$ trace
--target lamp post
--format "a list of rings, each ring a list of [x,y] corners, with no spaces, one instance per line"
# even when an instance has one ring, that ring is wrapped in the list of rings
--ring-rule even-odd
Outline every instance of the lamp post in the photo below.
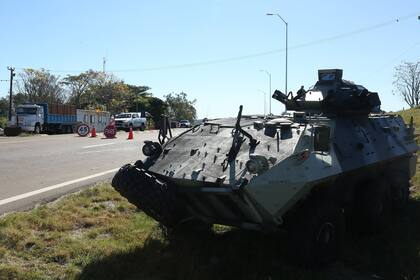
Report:
[[[286,39],[285,43],[286,47],[285,62],[285,93],[287,96],[288,92],[287,88],[288,72],[288,23],[277,13],[268,13],[265,15],[270,16],[276,16],[282,20],[285,25],[286,29]]]
[[[260,89],[257,90],[260,91],[262,94],[263,92],[264,104],[264,119],[266,116],[266,92]]]
[[[261,69],[260,72],[264,72],[268,75],[269,79],[269,93],[271,96],[271,73],[264,69]],[[271,115],[271,99],[269,96],[269,115]]]

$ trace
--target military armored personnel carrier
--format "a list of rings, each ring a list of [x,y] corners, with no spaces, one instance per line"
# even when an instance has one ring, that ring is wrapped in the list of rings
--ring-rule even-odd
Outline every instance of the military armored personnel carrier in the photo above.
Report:
[[[363,87],[342,79],[342,69],[319,70],[317,83],[308,91],[301,89],[296,96],[275,91],[272,97],[286,105],[288,113],[278,117],[244,116],[241,106],[237,117],[211,120],[187,130],[178,136],[168,139],[165,128],[161,133],[158,142],[146,141],[142,151],[147,158],[132,165],[128,164],[122,167],[114,177],[112,185],[123,196],[147,214],[168,228],[203,226],[219,224],[264,231],[286,230],[290,235],[288,242],[294,257],[302,262],[312,264],[327,263],[338,256],[345,227],[349,225],[366,232],[379,230],[384,223],[387,213],[401,209],[408,200],[410,178],[415,171],[417,145],[414,138],[413,123],[407,126],[400,116],[381,112],[378,94]]]

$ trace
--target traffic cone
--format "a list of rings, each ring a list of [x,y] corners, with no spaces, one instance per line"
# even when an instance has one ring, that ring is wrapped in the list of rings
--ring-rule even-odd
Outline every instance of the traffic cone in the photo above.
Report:
[[[95,127],[93,127],[91,133],[91,137],[97,137],[96,131]]]
[[[133,131],[132,127],[130,127],[129,134],[127,140],[133,140],[134,139],[133,135]]]

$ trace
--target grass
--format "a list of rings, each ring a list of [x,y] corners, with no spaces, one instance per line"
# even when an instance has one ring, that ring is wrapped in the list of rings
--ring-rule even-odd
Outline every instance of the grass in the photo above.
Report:
[[[0,219],[0,279],[203,279],[329,279],[333,280],[350,279],[391,279],[420,280],[420,206],[419,171],[413,180],[412,198],[406,210],[400,215],[392,217],[385,231],[379,235],[363,236],[348,234],[346,238],[344,254],[338,262],[330,266],[314,270],[297,267],[289,263],[284,252],[285,239],[278,235],[270,235],[254,232],[248,232],[216,225],[211,232],[198,234],[184,234],[168,240],[155,222],[136,209],[117,193],[106,182],[76,194],[69,195],[52,203],[40,206],[28,212],[7,214]],[[401,114],[406,118],[413,115],[417,124],[420,124],[420,110],[415,109]]]

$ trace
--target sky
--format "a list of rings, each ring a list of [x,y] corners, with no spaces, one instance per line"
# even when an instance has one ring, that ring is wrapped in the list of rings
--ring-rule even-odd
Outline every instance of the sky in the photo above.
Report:
[[[244,106],[244,114],[264,114],[264,103],[269,111],[269,72],[272,78],[272,91],[285,89],[285,53],[286,25],[277,16],[267,16],[266,13],[278,13],[288,24],[288,90],[295,92],[303,85],[307,88],[316,82],[318,69],[338,68],[343,69],[345,79],[361,84],[371,91],[379,92],[383,109],[389,111],[399,110],[407,106],[393,90],[394,68],[404,61],[415,62],[420,60],[420,0],[350,0],[346,1],[328,0],[273,1],[269,0],[186,0],[170,1],[121,0],[117,1],[103,0],[28,0],[12,1],[0,0],[0,97],[8,96],[9,76],[7,66],[15,67],[17,75],[23,68],[46,69],[61,77],[77,74],[90,69],[102,70],[104,56],[106,60],[105,70],[131,84],[149,86],[153,95],[160,98],[169,93],[186,92],[189,99],[195,99],[198,118],[236,116],[240,104]],[[277,100],[271,100],[272,113],[280,114],[284,108]]]

